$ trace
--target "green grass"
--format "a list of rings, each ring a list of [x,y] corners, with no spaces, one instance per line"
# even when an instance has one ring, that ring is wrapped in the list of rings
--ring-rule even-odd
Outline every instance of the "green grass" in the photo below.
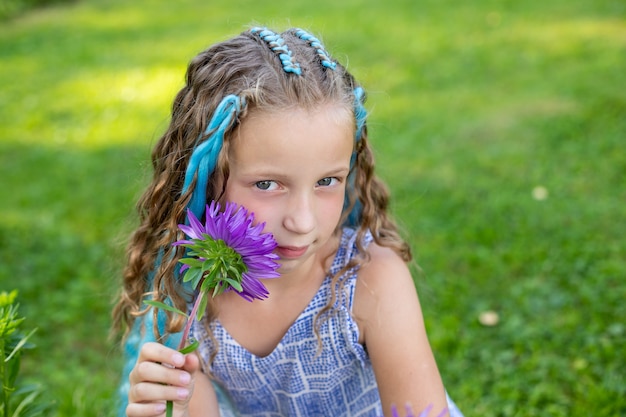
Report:
[[[626,150],[626,6],[620,0],[553,0],[517,2],[473,2],[389,0],[385,2],[330,1],[289,3],[95,0],[31,11],[0,24],[0,290],[17,288],[28,327],[40,327],[33,340],[39,347],[24,358],[24,376],[48,387],[48,395],[58,401],[59,416],[111,416],[120,363],[117,346],[107,340],[109,314],[123,260],[123,242],[134,225],[133,205],[148,176],[150,149],[167,124],[170,103],[181,84],[188,59],[210,44],[242,31],[251,23],[307,27],[322,35],[328,49],[349,66],[369,91],[370,127],[380,172],[394,192],[393,208],[407,232],[423,272],[415,274],[433,346],[448,390],[468,416],[626,416],[626,302]],[[501,321],[494,327],[481,326],[477,316],[488,309],[498,312]],[[546,187],[548,198],[539,201],[531,194],[536,187]]]

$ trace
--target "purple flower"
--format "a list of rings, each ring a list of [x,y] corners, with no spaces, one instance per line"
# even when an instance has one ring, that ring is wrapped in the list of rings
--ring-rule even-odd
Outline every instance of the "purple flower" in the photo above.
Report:
[[[173,245],[187,248],[186,256],[179,261],[182,265],[180,272],[184,272],[183,282],[189,282],[197,294],[189,315],[173,306],[157,300],[147,300],[143,302],[148,305],[183,315],[187,318],[178,350],[186,355],[199,347],[199,341],[188,339],[193,320],[201,320],[206,309],[209,291],[214,296],[230,290],[236,291],[240,296],[249,301],[267,298],[269,292],[260,280],[279,277],[277,270],[280,265],[275,261],[280,258],[272,252],[278,246],[271,233],[262,233],[265,223],[254,225],[254,214],[233,203],[226,203],[224,211],[220,213],[220,204],[214,201],[206,207],[205,216],[206,220],[204,225],[196,218],[192,211],[187,210],[187,214],[189,225],[179,225],[179,229],[190,238],[174,242]],[[166,401],[166,417],[172,417],[173,401]]]
[[[260,280],[279,277],[277,270],[279,265],[276,261],[279,257],[272,252],[278,246],[271,233],[262,233],[265,223],[254,225],[254,214],[248,212],[245,208],[234,203],[226,203],[223,212],[220,211],[220,204],[214,201],[206,207],[204,226],[189,209],[187,213],[189,225],[179,225],[179,227],[190,239],[176,241],[174,245],[183,246],[188,249],[187,257],[181,259],[181,272],[185,272],[184,281],[191,282],[193,287],[201,292],[212,290],[214,296],[228,290],[233,290],[246,300],[265,299],[270,294]]]

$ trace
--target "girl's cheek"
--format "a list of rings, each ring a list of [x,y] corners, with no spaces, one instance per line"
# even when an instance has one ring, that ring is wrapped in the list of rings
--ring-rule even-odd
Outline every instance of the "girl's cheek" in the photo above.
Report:
[[[255,199],[243,199],[243,201],[235,201],[236,203],[241,205],[245,207],[248,211],[254,213],[254,224],[266,223],[264,230],[265,232],[269,231],[268,228],[271,227],[273,218],[272,213],[276,211],[270,206],[266,203],[260,202]]]

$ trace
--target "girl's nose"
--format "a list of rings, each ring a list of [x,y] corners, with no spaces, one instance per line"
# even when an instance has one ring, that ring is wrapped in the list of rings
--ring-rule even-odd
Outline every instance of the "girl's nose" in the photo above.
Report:
[[[295,195],[289,199],[284,216],[283,224],[286,229],[292,232],[300,234],[306,234],[312,232],[315,227],[315,219],[313,203],[309,196],[303,193],[303,195]]]

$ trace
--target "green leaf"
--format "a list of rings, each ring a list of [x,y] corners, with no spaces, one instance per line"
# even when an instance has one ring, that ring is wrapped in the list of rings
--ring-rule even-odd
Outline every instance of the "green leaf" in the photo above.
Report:
[[[189,258],[182,258],[177,262],[188,265],[191,267],[202,267],[203,263],[203,261],[198,260],[200,259],[193,258],[187,257]]]
[[[218,295],[222,293],[224,290],[222,283],[219,283],[219,285],[216,285],[213,289],[212,297],[214,298]]]
[[[7,306],[14,304],[18,294],[18,291],[19,290],[15,289],[8,293],[5,291],[0,292],[0,307],[4,307]]]
[[[187,317],[187,314],[176,308],[170,305],[154,300],[145,300],[144,303],[153,307],[173,312],[184,316]]]
[[[33,329],[30,333],[21,339],[10,354],[6,357],[4,361],[7,362],[26,344],[28,339],[34,334],[37,329]]]
[[[4,383],[8,385],[8,387],[15,387],[15,382],[19,373],[21,361],[20,355],[15,355],[13,359],[6,364],[5,370],[6,374]]]
[[[236,280],[226,277],[225,280],[229,285],[239,292],[243,292],[243,288],[240,282]]]
[[[208,258],[201,263],[201,267],[206,271],[208,271],[214,269],[214,264],[215,266],[216,260],[214,259]]]
[[[208,301],[208,297],[207,297],[205,292],[202,292],[198,295],[203,298],[201,298],[200,304],[197,311],[196,317],[197,321],[200,321],[204,315],[206,311],[206,309]]]
[[[206,292],[207,292],[213,288],[219,281],[219,279],[217,279],[218,269],[214,269],[209,271],[208,272],[208,273],[205,280],[202,284],[200,290]]]
[[[246,271],[241,271],[241,270],[232,265],[228,265],[228,271],[230,271],[230,275],[231,275],[241,280],[242,273]]]
[[[20,417],[23,410],[32,403],[33,403],[36,398],[39,394],[39,391],[35,391],[30,393],[30,394],[20,401],[19,405],[14,409],[13,416],[16,417]]]
[[[191,268],[186,271],[185,270],[185,274],[183,278],[183,282],[191,282],[192,288],[196,289],[203,275],[204,271],[200,268]]]
[[[193,340],[189,345],[188,345],[181,349],[179,352],[183,354],[187,354],[192,352],[196,350],[199,346],[199,341],[194,339]]]

